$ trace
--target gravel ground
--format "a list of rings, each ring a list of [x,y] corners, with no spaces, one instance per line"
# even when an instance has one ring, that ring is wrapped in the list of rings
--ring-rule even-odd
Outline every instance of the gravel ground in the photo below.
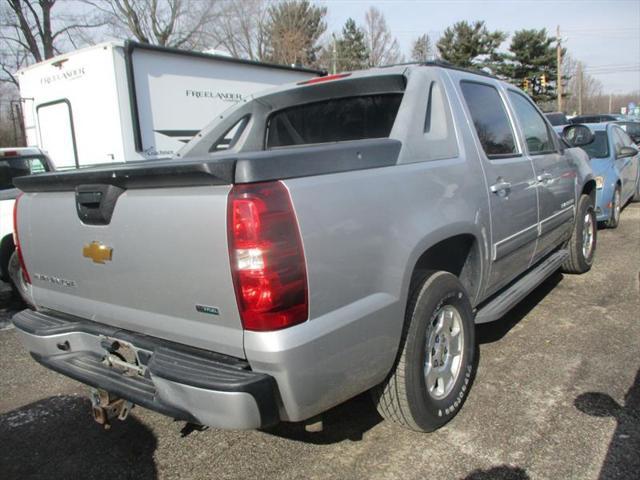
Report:
[[[268,431],[197,431],[183,437],[179,434],[183,424],[138,407],[126,422],[116,422],[110,431],[103,431],[90,417],[87,387],[38,366],[19,345],[13,328],[0,331],[0,356],[4,368],[0,371],[0,478],[227,478],[510,479],[579,479],[640,478],[640,204],[626,207],[617,230],[600,230],[596,264],[590,273],[582,276],[554,275],[502,320],[480,327],[480,363],[475,385],[462,411],[448,426],[430,435],[408,432],[380,419],[365,394],[327,412],[324,433],[307,433],[298,425],[282,425]],[[8,318],[19,306],[5,286],[0,292],[0,320]]]

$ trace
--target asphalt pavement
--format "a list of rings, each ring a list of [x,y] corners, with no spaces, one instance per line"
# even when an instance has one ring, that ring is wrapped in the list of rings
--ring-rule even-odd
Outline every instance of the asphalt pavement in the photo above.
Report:
[[[184,424],[137,407],[126,422],[115,422],[111,430],[103,431],[91,418],[86,387],[37,365],[21,347],[11,326],[0,333],[0,478],[84,479],[211,478],[452,479],[640,479],[640,204],[632,204],[623,211],[618,230],[599,230],[597,256],[593,271],[581,276],[555,274],[500,321],[479,327],[480,349],[479,371],[471,394],[458,416],[446,427],[430,435],[406,431],[380,418],[365,394],[326,413],[323,433],[307,433],[300,425],[284,424],[267,431],[224,431],[209,429],[180,436]],[[20,306],[6,286],[0,290],[0,320],[8,318]]]

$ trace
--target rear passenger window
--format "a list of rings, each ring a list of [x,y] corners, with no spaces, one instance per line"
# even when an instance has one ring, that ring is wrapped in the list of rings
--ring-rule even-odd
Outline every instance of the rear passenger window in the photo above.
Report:
[[[510,157],[518,154],[510,121],[505,110],[503,102],[497,90],[490,85],[467,81],[462,81],[461,86],[462,92],[469,110],[478,136],[486,155],[490,158]]]
[[[529,153],[533,155],[554,152],[555,146],[547,124],[541,115],[526,97],[515,91],[509,90],[508,95],[523,132]]]

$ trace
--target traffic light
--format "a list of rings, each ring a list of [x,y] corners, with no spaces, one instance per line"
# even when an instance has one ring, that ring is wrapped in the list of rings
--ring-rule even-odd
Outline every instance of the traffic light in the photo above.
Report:
[[[545,90],[547,85],[546,79],[546,75],[544,74],[542,74],[540,78],[540,83],[542,90]]]

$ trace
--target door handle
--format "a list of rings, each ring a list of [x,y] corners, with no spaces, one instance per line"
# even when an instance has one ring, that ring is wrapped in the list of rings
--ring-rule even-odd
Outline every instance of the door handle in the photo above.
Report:
[[[537,176],[537,181],[540,182],[545,182],[551,180],[553,177],[553,175],[547,172],[545,172]]]
[[[493,193],[498,193],[509,190],[511,187],[511,183],[507,182],[503,180],[501,180],[497,182],[497,183],[490,186],[490,191]]]

